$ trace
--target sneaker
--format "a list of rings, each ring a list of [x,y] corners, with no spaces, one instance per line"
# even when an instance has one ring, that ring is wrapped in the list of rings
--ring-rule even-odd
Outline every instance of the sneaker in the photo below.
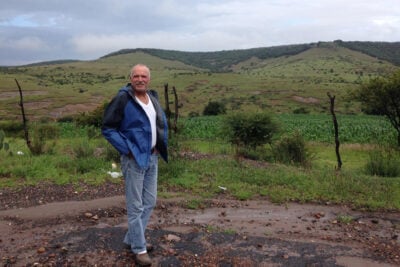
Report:
[[[140,254],[136,254],[136,262],[137,262],[139,266],[151,266],[152,264],[151,258],[149,257],[148,253],[144,253]]]

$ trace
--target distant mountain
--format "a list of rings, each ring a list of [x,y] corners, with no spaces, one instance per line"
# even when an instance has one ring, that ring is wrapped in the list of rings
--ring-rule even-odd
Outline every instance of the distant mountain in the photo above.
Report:
[[[228,50],[212,52],[186,52],[180,51],[145,48],[127,49],[123,49],[106,55],[101,58],[106,58],[118,55],[128,54],[138,52],[146,53],[163,59],[180,61],[186,64],[201,68],[210,70],[212,72],[224,72],[231,71],[234,65],[255,57],[262,60],[284,56],[290,56],[298,54],[312,48],[328,44],[332,44],[332,42],[320,42],[316,43],[276,46],[237,50]],[[376,58],[387,61],[395,65],[400,66],[400,42],[360,42],[362,41],[346,42],[337,39],[333,44],[339,46],[363,53]]]
[[[327,91],[337,97],[336,109],[339,114],[356,114],[360,112],[358,105],[346,97],[349,92],[372,78],[387,75],[400,69],[400,42],[391,43],[383,42],[345,42],[337,40],[332,42],[327,42],[212,52],[188,52],[145,48],[125,49],[106,55],[96,60],[85,61],[69,60],[54,61],[14,67],[0,67],[0,120],[20,118],[20,112],[17,105],[19,95],[16,89],[15,78],[19,82],[24,90],[24,98],[27,115],[32,121],[43,118],[58,119],[90,111],[110,100],[121,86],[128,82],[129,70],[133,64],[140,62],[149,66],[152,72],[152,87],[162,95],[166,84],[177,89],[179,93],[179,114],[185,116],[192,114],[201,114],[208,102],[217,100],[224,103],[228,111],[240,110],[244,111],[267,110],[277,113],[291,113],[297,110],[305,110],[312,113],[326,113],[328,108]]]
[[[377,58],[383,60],[390,62],[395,65],[400,66],[400,42],[365,42],[357,41],[345,42],[338,40],[333,42],[334,43],[353,50],[358,51]]]

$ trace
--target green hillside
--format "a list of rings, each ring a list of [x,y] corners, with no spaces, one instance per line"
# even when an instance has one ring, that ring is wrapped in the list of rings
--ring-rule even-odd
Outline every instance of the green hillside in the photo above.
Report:
[[[178,93],[181,115],[185,116],[194,112],[201,113],[209,101],[221,101],[225,103],[228,110],[269,110],[279,113],[290,113],[299,108],[304,108],[313,113],[326,113],[328,106],[327,91],[337,95],[337,109],[339,113],[359,113],[357,105],[346,99],[346,93],[372,77],[388,74],[400,68],[394,64],[400,61],[397,54],[398,43],[368,43],[364,46],[348,42],[336,41],[335,42],[298,45],[214,52],[189,52],[149,49],[129,49],[116,52],[93,61],[68,61],[40,63],[27,66],[0,68],[0,119],[20,119],[19,98],[18,89],[14,79],[18,80],[23,89],[25,108],[29,119],[33,120],[45,117],[55,119],[92,110],[110,99],[128,80],[129,71],[132,65],[139,62],[149,65],[152,71],[152,87],[163,96],[164,85],[168,83],[170,87],[175,86]],[[382,52],[379,47],[386,48]]]

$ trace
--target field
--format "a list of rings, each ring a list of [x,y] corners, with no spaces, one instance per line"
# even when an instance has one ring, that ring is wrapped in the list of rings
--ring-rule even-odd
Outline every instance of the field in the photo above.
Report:
[[[220,134],[221,117],[197,117],[180,120],[180,130],[178,135],[171,133],[171,163],[160,162],[160,195],[167,197],[172,192],[179,192],[183,195],[192,194],[208,198],[218,194],[220,186],[230,185],[230,194],[237,199],[249,199],[260,196],[266,196],[274,202],[285,202],[293,199],[302,202],[325,201],[336,203],[345,203],[359,208],[396,210],[400,208],[400,182],[398,177],[378,177],[369,175],[365,170],[365,166],[371,154],[382,145],[391,144],[387,141],[394,133],[389,124],[381,117],[349,115],[339,117],[340,135],[343,139],[341,149],[343,164],[340,175],[334,170],[337,166],[333,142],[332,124],[328,115],[277,115],[275,119],[281,123],[281,135],[298,130],[306,140],[312,156],[311,168],[279,164],[268,154],[271,148],[267,146],[260,153],[266,156],[264,160],[250,161],[244,159],[238,162],[234,157],[234,149]],[[61,130],[57,138],[50,138],[46,142],[47,153],[37,156],[31,156],[21,138],[6,137],[11,151],[0,150],[0,157],[3,164],[0,167],[1,187],[12,187],[39,184],[45,182],[57,184],[75,184],[79,188],[79,183],[100,184],[107,182],[118,182],[122,180],[111,178],[108,172],[115,171],[111,167],[111,162],[118,162],[118,157],[112,155],[113,150],[99,135],[98,129],[93,132],[93,128],[76,127],[70,123],[64,123],[53,126]],[[24,155],[17,155],[17,151],[22,151]]]
[[[208,185],[222,182],[233,184],[232,195],[240,199],[266,195],[278,202],[294,199],[301,201],[330,200],[340,203],[350,202],[359,207],[399,209],[399,199],[393,194],[399,191],[398,179],[376,177],[366,173],[365,166],[372,154],[388,145],[394,146],[395,132],[384,118],[362,115],[358,103],[353,102],[348,93],[374,77],[386,75],[399,68],[392,63],[327,42],[297,54],[260,59],[253,57],[230,66],[223,72],[216,72],[175,60],[164,59],[141,51],[104,57],[94,61],[82,61],[59,64],[43,64],[0,69],[0,114],[2,122],[21,120],[18,91],[16,89],[15,78],[23,89],[25,111],[28,119],[34,125],[36,121],[51,122],[75,116],[82,116],[109,101],[116,91],[128,81],[128,74],[132,64],[139,62],[149,65],[151,69],[152,87],[158,91],[162,104],[172,106],[174,101],[164,102],[164,86],[177,87],[180,131],[178,135],[171,134],[172,161],[167,167],[162,162],[161,193],[177,188],[200,194],[216,194],[200,186],[204,182]],[[14,186],[39,183],[45,181],[59,184],[80,183],[100,184],[110,179],[108,173],[112,161],[118,161],[118,157],[99,135],[99,130],[54,123],[57,134],[47,139],[43,155],[31,157],[22,139],[11,136],[6,136],[14,155],[1,151],[2,162],[8,162],[0,166],[1,186]],[[234,160],[235,151],[219,132],[221,117],[201,117],[204,107],[211,101],[218,101],[224,104],[228,114],[234,112],[270,112],[281,129],[274,142],[283,135],[297,132],[305,139],[313,157],[310,170],[275,162],[269,145],[249,158],[259,161],[257,169]],[[339,184],[340,190],[331,190],[338,185],[330,182],[335,176],[336,158],[333,145],[333,124],[330,116],[328,92],[336,96],[335,109],[338,119],[343,164],[342,175],[352,183]],[[364,188],[358,200],[352,200],[354,188],[367,179],[371,188]],[[375,199],[366,197],[376,188],[385,187]],[[26,156],[17,158],[16,151],[22,151]],[[303,184],[303,180],[309,180],[315,187]],[[383,196],[391,198],[382,201]],[[333,191],[340,195],[330,195]],[[390,183],[391,189],[386,188]]]
[[[268,50],[256,49],[260,54],[242,59],[251,50],[203,54],[193,58],[188,54],[171,51],[157,51],[173,57],[160,57],[145,50],[133,50],[128,53],[118,53],[92,61],[58,62],[0,69],[0,137],[4,137],[2,129],[6,130],[4,139],[0,138],[0,240],[3,266],[20,265],[61,266],[130,265],[133,261],[131,254],[123,249],[121,240],[126,228],[126,212],[123,199],[124,183],[119,166],[119,156],[100,134],[99,128],[67,122],[86,117],[113,97],[119,88],[127,83],[131,66],[136,63],[146,63],[151,69],[151,87],[158,91],[163,106],[174,106],[173,96],[164,102],[164,86],[177,88],[179,110],[178,133],[170,132],[168,164],[160,160],[157,207],[149,229],[150,241],[157,246],[152,256],[161,265],[204,266],[208,265],[251,266],[263,264],[289,266],[307,265],[330,266],[386,266],[399,263],[400,155],[396,145],[396,132],[384,117],[362,115],[359,104],[349,98],[349,93],[374,77],[384,76],[398,70],[397,45],[374,54],[383,45],[370,43],[346,43],[347,47],[362,46],[358,52],[344,47],[343,42],[313,44],[301,52],[282,54],[282,46]],[[221,130],[224,116],[201,116],[209,101],[224,103],[228,116],[234,112],[269,112],[280,129],[270,143],[244,152],[231,145]],[[297,133],[305,140],[307,164],[280,161],[275,150],[282,138]],[[339,171],[335,150],[332,118],[330,114],[328,92],[336,96],[335,109],[339,126],[340,153],[343,165]],[[20,98],[15,79],[21,86],[34,154],[28,149],[19,126],[21,122]],[[176,242],[165,239],[172,234],[182,239]]]
[[[214,72],[177,61],[163,59],[138,51],[133,53],[117,55],[92,61],[70,62],[71,63],[0,68],[0,120],[20,118],[18,89],[15,82],[16,78],[23,89],[25,106],[29,119],[34,120],[45,118],[53,120],[72,115],[90,111],[110,100],[117,90],[128,82],[129,70],[134,63],[141,62],[149,65],[152,71],[151,87],[158,91],[163,101],[164,87],[167,83],[170,89],[174,86],[177,90],[179,102],[179,114],[184,117],[192,113],[201,114],[209,101],[219,101],[225,104],[228,111],[253,111],[268,110],[277,114],[293,113],[297,109],[302,108],[313,114],[327,113],[329,106],[328,92],[336,96],[336,111],[341,114],[360,114],[359,105],[348,98],[348,93],[373,77],[385,75],[399,69],[394,64],[344,48],[330,45],[316,47],[295,55],[264,59],[253,58],[236,64],[228,72]]]

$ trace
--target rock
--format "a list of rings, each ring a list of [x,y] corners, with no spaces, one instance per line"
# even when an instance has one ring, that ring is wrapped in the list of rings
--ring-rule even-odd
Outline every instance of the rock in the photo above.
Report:
[[[166,240],[170,242],[175,241],[173,242],[178,242],[182,239],[180,237],[172,234],[168,234],[165,238]]]

